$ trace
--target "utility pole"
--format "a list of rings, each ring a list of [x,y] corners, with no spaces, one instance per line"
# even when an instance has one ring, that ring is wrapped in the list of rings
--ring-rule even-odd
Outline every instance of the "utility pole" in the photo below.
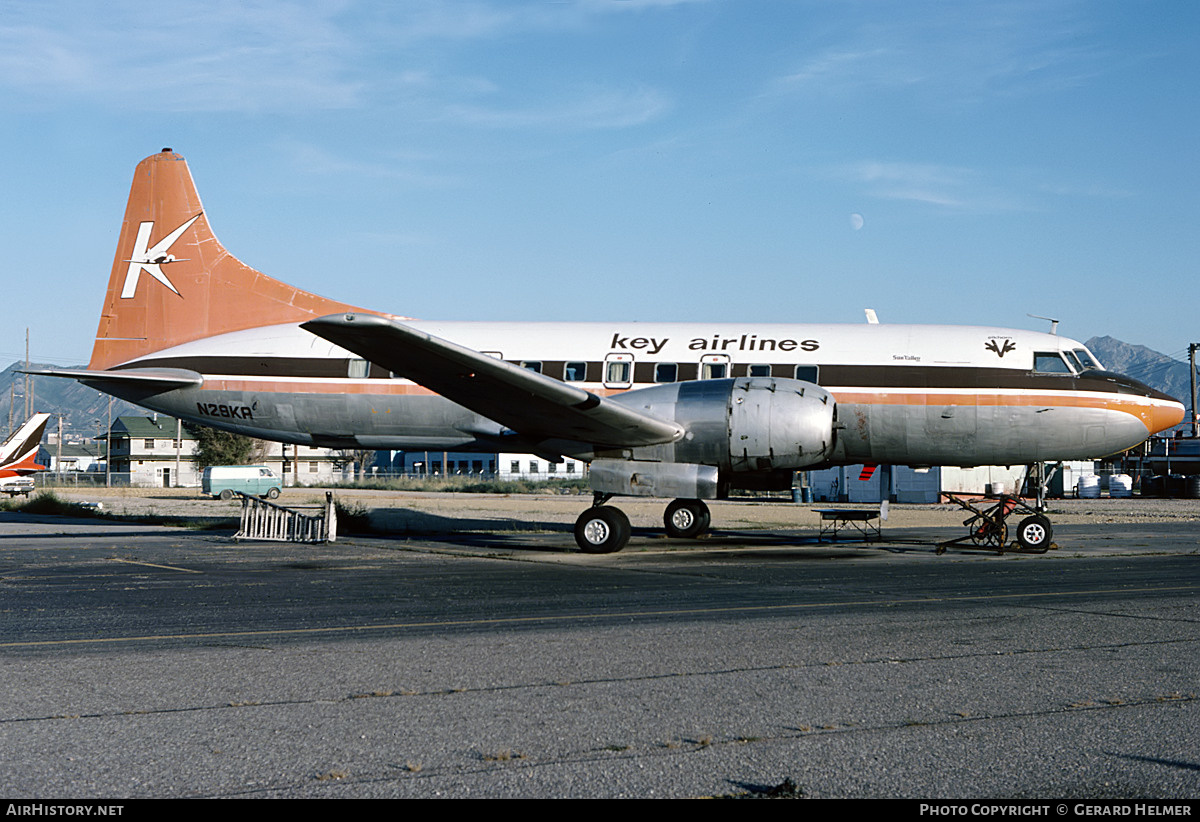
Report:
[[[111,436],[112,428],[112,407],[113,399],[110,397],[108,401],[108,415],[107,432],[105,436],[105,457],[106,487],[111,487],[112,440]]]
[[[32,403],[31,388],[31,383],[32,377],[27,372],[24,376],[25,390],[25,412],[24,419],[28,420],[32,413],[31,407]],[[29,327],[26,328],[25,353],[25,368],[28,370],[30,366],[29,345]]]
[[[1200,428],[1200,415],[1197,414],[1197,377],[1195,357],[1197,349],[1200,348],[1200,343],[1191,343],[1189,346],[1189,367],[1191,402],[1191,436],[1195,438],[1200,435],[1197,428]]]

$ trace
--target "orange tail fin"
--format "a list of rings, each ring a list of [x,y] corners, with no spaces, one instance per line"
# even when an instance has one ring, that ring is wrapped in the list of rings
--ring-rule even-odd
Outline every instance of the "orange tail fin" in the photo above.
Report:
[[[212,233],[185,160],[168,148],[141,161],[136,169],[89,368],[103,370],[140,356],[196,339],[259,326],[302,321],[336,312],[363,310],[294,288],[252,269],[227,252]]]

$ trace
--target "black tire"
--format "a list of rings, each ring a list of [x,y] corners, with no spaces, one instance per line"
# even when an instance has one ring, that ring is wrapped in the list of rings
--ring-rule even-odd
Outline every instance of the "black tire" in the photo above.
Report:
[[[231,489],[225,489],[219,493],[220,499],[224,501],[228,501],[232,499],[234,495]]]
[[[667,536],[672,538],[683,539],[693,539],[707,532],[711,521],[711,515],[707,505],[700,500],[676,499],[667,508],[664,515],[664,523]]]
[[[273,487],[268,490],[267,497],[273,500],[278,498],[280,495],[280,491],[277,487]]]
[[[988,521],[976,526],[971,533],[973,542],[977,545],[994,548],[1002,551],[1007,543],[1007,526],[1002,522]]]
[[[602,554],[620,551],[627,544],[632,530],[627,516],[618,509],[606,506],[596,506],[585,511],[577,520],[574,530],[576,542],[583,552],[593,554]]]
[[[1049,548],[1053,534],[1050,520],[1041,514],[1034,514],[1022,520],[1017,528],[1016,539],[1022,551],[1037,553],[1045,553]]]

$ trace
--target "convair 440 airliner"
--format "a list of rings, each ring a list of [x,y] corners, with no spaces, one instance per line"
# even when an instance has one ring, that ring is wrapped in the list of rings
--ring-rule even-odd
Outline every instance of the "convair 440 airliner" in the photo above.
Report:
[[[1002,328],[865,324],[424,322],[355,307],[296,289],[246,266],[223,249],[209,225],[184,158],[167,148],[138,164],[88,370],[39,372],[69,377],[151,409],[253,437],[335,448],[529,452],[550,458],[568,456],[588,461],[595,504],[578,519],[575,538],[585,552],[617,551],[629,540],[629,519],[607,502],[614,494],[674,498],[664,518],[670,536],[696,536],[709,526],[705,499],[722,499],[734,488],[790,488],[795,470],[856,463],[969,466],[1096,458],[1126,449],[1182,421],[1182,403],[1133,380],[1105,371],[1081,343],[1052,334]]]

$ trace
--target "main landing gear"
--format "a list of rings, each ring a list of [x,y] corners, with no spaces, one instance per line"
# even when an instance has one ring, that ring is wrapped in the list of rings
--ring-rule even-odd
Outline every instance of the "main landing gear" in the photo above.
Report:
[[[621,510],[604,504],[613,495],[596,492],[594,496],[593,506],[581,514],[575,525],[574,532],[576,541],[583,552],[597,554],[618,552],[627,544],[631,533],[631,528],[628,518]],[[696,499],[676,499],[668,506],[664,515],[664,524],[667,535],[673,538],[690,539],[698,537],[707,532],[711,521],[710,511],[703,501]]]

